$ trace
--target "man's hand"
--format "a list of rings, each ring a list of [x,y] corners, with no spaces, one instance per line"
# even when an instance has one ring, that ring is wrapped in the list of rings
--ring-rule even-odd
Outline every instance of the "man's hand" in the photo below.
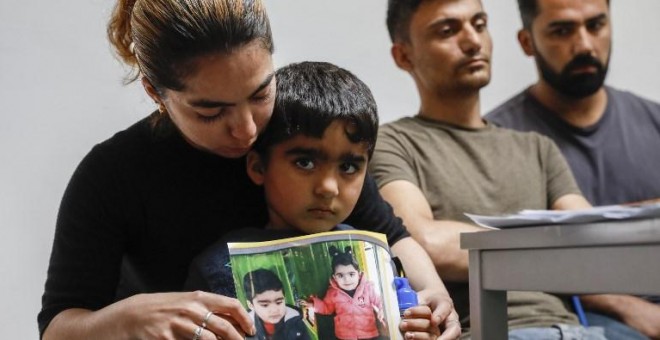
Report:
[[[580,296],[585,307],[593,311],[614,316],[619,319],[624,323],[636,329],[640,332],[652,339],[660,339],[660,306],[635,296],[625,295],[604,294],[602,295],[590,295]]]

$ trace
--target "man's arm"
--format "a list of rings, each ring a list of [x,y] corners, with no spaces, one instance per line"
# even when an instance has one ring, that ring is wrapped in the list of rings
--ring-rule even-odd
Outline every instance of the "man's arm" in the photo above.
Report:
[[[584,295],[580,297],[584,307],[596,312],[608,315],[613,316],[629,326],[637,330],[652,339],[660,339],[660,306],[635,296],[629,295],[622,295],[604,294],[602,295]],[[586,209],[592,207],[582,196],[572,194],[563,196],[553,204],[553,209],[561,210],[580,209]]]
[[[444,220],[434,220],[430,206],[420,189],[412,183],[402,180],[397,180],[384,185],[380,190],[382,197],[391,204],[396,215],[402,218],[406,226],[413,237],[429,255],[438,273],[447,281],[468,281],[468,258],[467,251],[460,249],[460,233],[482,231],[487,229],[460,222]]]
[[[586,308],[599,311],[604,314],[611,315],[644,334],[652,339],[660,339],[660,305],[655,304],[635,296],[627,295],[585,295],[580,298]]]
[[[558,198],[551,206],[552,210],[571,210],[588,209],[592,208],[591,204],[581,195],[575,194],[568,194]]]

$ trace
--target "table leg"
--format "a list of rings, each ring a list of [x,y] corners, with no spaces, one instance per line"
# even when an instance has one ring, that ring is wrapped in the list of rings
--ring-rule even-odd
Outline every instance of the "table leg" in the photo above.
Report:
[[[506,298],[507,292],[503,291],[485,290],[482,285],[481,268],[481,250],[469,250],[469,283],[470,305],[470,319],[471,339],[476,340],[506,340],[508,337],[507,312]]]

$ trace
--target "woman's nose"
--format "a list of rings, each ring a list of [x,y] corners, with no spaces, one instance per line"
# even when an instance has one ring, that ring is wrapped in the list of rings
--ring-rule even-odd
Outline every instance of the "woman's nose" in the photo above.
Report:
[[[247,144],[251,143],[257,136],[258,130],[251,111],[249,110],[239,110],[236,117],[231,121],[229,127],[231,136],[236,139]]]

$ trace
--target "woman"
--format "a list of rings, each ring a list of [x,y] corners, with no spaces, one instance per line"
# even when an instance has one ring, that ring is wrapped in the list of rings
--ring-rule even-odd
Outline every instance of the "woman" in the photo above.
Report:
[[[237,300],[204,292],[180,292],[192,258],[227,232],[238,228],[264,226],[268,218],[263,194],[247,177],[244,156],[266,124],[272,112],[275,86],[272,58],[273,45],[269,23],[263,4],[257,0],[119,0],[108,26],[109,37],[119,56],[136,71],[132,80],[141,79],[143,87],[159,108],[153,114],[93,148],[77,168],[67,188],[61,204],[39,321],[40,331],[44,339],[110,338],[171,339],[242,339],[244,334],[254,334],[254,325]],[[402,260],[411,278],[433,309],[432,324],[446,328],[448,336],[458,334],[456,318],[445,290],[437,289],[439,281],[426,257],[420,258],[421,247],[410,238],[379,195],[373,181],[369,180],[349,221],[352,225],[386,233],[394,251]],[[412,331],[424,329],[430,325],[408,322],[401,329]]]

